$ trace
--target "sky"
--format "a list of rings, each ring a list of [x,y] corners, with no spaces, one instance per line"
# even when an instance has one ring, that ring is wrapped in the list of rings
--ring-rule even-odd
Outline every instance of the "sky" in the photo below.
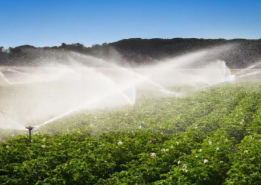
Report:
[[[174,38],[178,37],[185,38],[220,38],[231,39],[236,38],[261,39],[261,0],[127,0],[23,0],[0,0],[0,46],[7,48],[27,44],[40,47],[45,46],[59,46],[63,42],[68,44],[75,43],[81,43],[88,47],[97,44],[114,42],[122,39],[135,38]]]

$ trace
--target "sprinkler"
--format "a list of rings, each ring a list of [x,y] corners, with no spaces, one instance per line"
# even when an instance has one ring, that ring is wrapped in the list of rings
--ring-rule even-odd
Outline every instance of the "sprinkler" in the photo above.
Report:
[[[29,142],[31,142],[31,131],[35,128],[31,126],[29,126],[25,128],[28,129],[29,133]]]

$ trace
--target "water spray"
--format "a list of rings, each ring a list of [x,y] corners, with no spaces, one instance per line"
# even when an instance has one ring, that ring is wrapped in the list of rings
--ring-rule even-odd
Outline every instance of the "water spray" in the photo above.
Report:
[[[122,91],[129,88],[134,86],[142,82],[147,80],[148,77],[146,76],[144,77],[143,77],[130,84],[126,85],[122,87],[120,87],[115,91],[111,91],[105,94],[105,95],[91,101],[86,104],[81,106],[68,111],[47,121],[37,126],[36,126],[32,128],[38,129],[38,128],[50,123],[51,123],[59,119],[69,115],[73,113],[88,109],[89,107],[90,106],[99,102],[107,98],[108,98],[116,93],[120,93],[117,91],[121,90]],[[30,134],[30,129],[29,132]]]
[[[18,128],[16,122],[33,122],[33,120],[43,120],[50,119],[39,125],[32,127],[20,128],[21,130],[28,129],[29,133],[29,142],[31,142],[31,131],[71,114],[79,111],[91,109],[99,106],[102,101],[119,95],[126,99],[122,102],[124,100],[115,101],[115,106],[117,103],[126,104],[127,102],[131,105],[135,104],[136,92],[135,90],[139,83],[147,83],[157,88],[162,94],[177,97],[186,95],[184,91],[168,90],[161,84],[161,80],[168,79],[168,86],[172,86],[190,83],[198,89],[196,90],[201,90],[202,80],[209,86],[225,81],[232,81],[233,77],[231,75],[227,78],[227,70],[229,71],[224,62],[217,61],[209,66],[207,65],[208,68],[218,69],[218,73],[195,73],[191,71],[184,73],[184,71],[176,73],[176,70],[183,70],[187,66],[194,65],[198,60],[206,55],[206,52],[200,52],[195,54],[167,60],[162,64],[155,65],[147,68],[138,68],[138,71],[132,68],[127,68],[93,57],[87,59],[102,65],[101,72],[99,67],[90,67],[85,65],[69,66],[65,68],[58,66],[42,68],[16,68],[10,68],[0,71],[0,85],[4,85],[8,84],[14,87],[7,88],[13,93],[4,93],[0,100],[1,106],[10,105],[9,107],[16,107],[14,110],[8,109],[1,113],[0,120],[0,126],[4,125],[3,122],[11,120],[10,127]],[[80,59],[85,59],[85,56],[79,54]],[[110,105],[114,105],[114,101],[109,101]],[[212,84],[212,78],[216,81]],[[27,84],[25,86],[16,84]],[[21,121],[24,116],[26,120]],[[10,76],[10,81],[6,78]],[[8,70],[7,76],[4,75]],[[10,72],[14,73],[9,76]],[[26,105],[26,109],[22,105]],[[167,78],[163,75],[167,75]]]
[[[28,129],[29,133],[29,142],[31,142],[31,131],[35,128],[31,126],[29,126],[25,128]]]

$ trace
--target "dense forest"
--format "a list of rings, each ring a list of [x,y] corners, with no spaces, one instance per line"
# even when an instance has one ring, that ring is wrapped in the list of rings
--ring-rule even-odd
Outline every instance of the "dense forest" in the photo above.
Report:
[[[237,39],[228,40],[224,39],[202,39],[190,38],[186,39],[184,38],[162,39],[158,38],[152,39],[130,38],[132,39],[126,39],[111,43],[97,44],[90,47],[86,47],[82,44],[78,43],[72,44],[67,44],[63,43],[59,46],[49,47],[36,47],[29,45],[24,45],[12,48],[12,47],[6,49],[0,46],[0,65],[36,65],[49,62],[51,55],[56,60],[66,63],[67,55],[68,53],[73,52],[105,59],[114,58],[116,54],[122,60],[127,61],[132,66],[147,64],[154,62],[163,58],[175,57],[175,56],[216,46],[233,45],[237,45],[228,54],[219,56],[218,59],[225,60],[229,67],[240,68],[247,66],[252,63],[260,61],[261,57],[261,39],[257,40]]]

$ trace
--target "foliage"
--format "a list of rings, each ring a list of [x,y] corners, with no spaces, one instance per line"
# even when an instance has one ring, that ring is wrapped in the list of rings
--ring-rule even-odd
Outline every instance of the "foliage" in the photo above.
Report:
[[[55,184],[59,185],[72,184],[164,184],[211,184],[215,185],[224,184],[259,184],[260,180],[261,145],[260,124],[261,96],[260,92],[261,86],[259,82],[231,84],[216,86],[194,94],[185,98],[163,98],[147,99],[146,95],[139,97],[136,105],[118,110],[112,110],[92,112],[83,112],[45,126],[38,135],[33,130],[33,140],[30,144],[26,135],[19,135],[1,143],[0,148],[0,184],[6,185],[27,184]],[[52,133],[51,135],[43,133]]]

